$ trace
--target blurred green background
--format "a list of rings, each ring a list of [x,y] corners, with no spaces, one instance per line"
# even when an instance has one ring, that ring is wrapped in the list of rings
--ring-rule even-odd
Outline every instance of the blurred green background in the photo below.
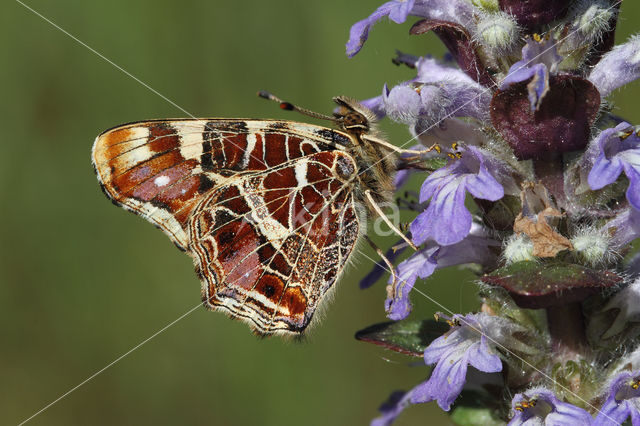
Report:
[[[120,123],[150,118],[183,117],[184,113],[19,4],[10,0],[0,5],[2,106],[2,139],[0,149],[0,424],[20,423],[191,309],[200,301],[199,283],[189,258],[177,250],[164,235],[147,222],[111,205],[99,190],[90,162],[90,148],[97,133]],[[392,390],[410,388],[424,379],[428,372],[419,358],[411,359],[353,340],[353,332],[384,319],[384,283],[362,292],[358,287],[359,278],[370,269],[371,262],[361,255],[343,278],[323,318],[303,342],[255,338],[243,323],[231,321],[221,314],[198,309],[35,417],[29,424],[84,424],[347,425],[368,423]],[[255,97],[256,90],[267,89],[284,98],[320,112],[330,112],[332,95],[344,94],[361,99],[380,94],[383,83],[391,84],[414,77],[412,70],[395,67],[390,61],[396,47],[409,53],[443,55],[444,49],[433,36],[409,37],[408,30],[414,18],[404,25],[379,23],[360,55],[348,60],[343,52],[350,26],[380,6],[378,2],[328,0],[321,2],[271,1],[57,1],[31,0],[24,2],[192,114],[204,117],[266,117],[308,120]],[[478,307],[469,273],[445,270],[418,287],[452,311],[464,312]],[[448,419],[433,403],[412,407],[398,420],[398,425],[448,424]],[[637,83],[615,93],[620,114],[640,124],[640,112],[634,107],[640,92]],[[625,3],[617,41],[625,40],[633,32],[640,5]],[[414,316],[429,316],[440,308],[414,292]],[[410,135],[401,125],[383,124],[392,142],[403,144]],[[394,239],[378,240],[386,248]]]

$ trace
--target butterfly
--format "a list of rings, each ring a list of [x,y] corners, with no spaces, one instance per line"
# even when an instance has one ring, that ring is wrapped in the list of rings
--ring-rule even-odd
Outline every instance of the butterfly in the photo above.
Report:
[[[112,202],[146,219],[164,232],[178,248],[192,257],[196,272],[202,283],[202,299],[206,308],[226,312],[230,317],[246,321],[257,335],[300,334],[309,326],[316,311],[336,282],[352,255],[357,242],[365,232],[364,221],[372,216],[384,215],[379,205],[392,201],[394,175],[400,149],[379,138],[375,129],[375,115],[362,105],[346,97],[333,98],[339,107],[333,117],[324,116],[282,101],[269,93],[261,92],[261,96],[278,101],[283,109],[294,109],[311,116],[333,120],[337,129],[284,120],[230,119],[185,119],[140,121],[109,129],[96,138],[92,151],[92,160],[101,188]]]

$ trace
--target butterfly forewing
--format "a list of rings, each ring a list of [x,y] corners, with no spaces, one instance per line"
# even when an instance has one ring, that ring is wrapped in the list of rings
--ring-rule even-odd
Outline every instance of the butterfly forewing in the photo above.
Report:
[[[350,143],[348,135],[327,128],[294,122],[253,120],[176,120],[139,122],[114,128],[99,136],[94,144],[93,161],[100,181],[106,193],[113,201],[142,216],[162,229],[177,245],[192,256],[203,285],[203,300],[208,307],[225,309],[232,317],[244,319],[259,333],[300,332],[308,325],[319,302],[338,277],[358,238],[358,222],[353,196],[354,177],[357,172],[356,161],[343,148]]]

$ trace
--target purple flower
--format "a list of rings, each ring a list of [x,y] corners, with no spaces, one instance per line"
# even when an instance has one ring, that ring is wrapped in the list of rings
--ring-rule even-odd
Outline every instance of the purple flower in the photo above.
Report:
[[[596,190],[616,181],[623,170],[630,182],[626,194],[627,199],[635,209],[640,210],[640,139],[635,128],[624,121],[615,127],[602,131],[594,142],[595,146],[599,149],[599,153],[588,176],[588,182],[591,189]]]
[[[640,36],[635,35],[627,43],[617,46],[611,51],[604,55],[598,63],[593,68],[589,76],[589,80],[596,86],[602,97],[609,95],[613,90],[637,79],[640,75]]]
[[[347,56],[351,57],[358,53],[367,39],[369,31],[372,26],[387,16],[395,23],[404,23],[409,15],[454,22],[461,23],[470,19],[475,8],[468,2],[463,0],[392,0],[379,7],[375,12],[365,19],[354,24],[350,31],[350,38],[346,45]]]
[[[395,86],[390,90],[384,85],[382,96],[365,101],[377,110],[382,109],[386,115],[395,121],[414,126],[421,119],[423,127],[432,125],[448,117],[471,117],[486,121],[489,117],[489,105],[491,98],[490,90],[482,86],[458,68],[443,64],[428,56],[417,59],[415,63],[417,74],[416,78]]]
[[[451,318],[442,316],[450,321],[452,327],[446,334],[433,341],[425,351],[424,356],[425,363],[429,365],[437,363],[428,381],[419,385],[411,391],[411,403],[420,403],[435,400],[443,410],[448,411],[451,405],[460,393],[464,385],[468,364],[483,372],[490,373],[502,371],[502,362],[493,347],[494,342],[490,342],[487,336],[492,327],[502,327],[503,319],[478,312],[479,314],[455,315]]]
[[[529,425],[583,425],[587,426],[593,424],[593,419],[591,415],[583,409],[568,403],[560,401],[551,391],[543,388],[535,388],[516,395],[512,401],[512,408],[515,414],[509,423],[508,426]]]
[[[468,191],[473,197],[494,201],[504,197],[504,188],[493,174],[498,174],[500,169],[504,167],[497,160],[478,148],[468,145],[462,152],[461,158],[451,161],[449,165],[434,172],[426,179],[421,188],[419,202],[425,202],[431,200],[426,210],[418,215],[410,227],[414,242],[419,245],[431,239],[443,246],[454,244],[464,239],[471,230],[472,218],[470,213],[465,206],[465,198]]]
[[[398,275],[396,285],[389,289],[385,305],[385,309],[390,319],[399,320],[406,318],[411,311],[411,304],[409,300],[409,294],[418,278],[424,279],[430,276],[436,269],[451,266],[469,263],[479,263],[485,265],[495,261],[496,257],[489,247],[501,245],[500,243],[487,237],[480,226],[476,225],[472,233],[459,243],[449,246],[442,247],[431,241],[427,243],[426,247],[399,264],[397,268]]]
[[[444,147],[450,146],[453,142],[463,140],[468,145],[480,146],[487,141],[487,136],[482,132],[481,128],[472,122],[457,118],[446,118],[435,125],[423,122],[419,122],[411,129],[422,145],[428,147],[437,144]]]
[[[553,38],[539,41],[529,38],[522,50],[522,60],[515,63],[511,66],[507,75],[501,82],[500,89],[504,90],[513,84],[531,79],[527,86],[529,100],[532,111],[538,110],[542,100],[550,88],[549,77],[550,73],[555,73],[557,67],[563,58],[557,53],[556,42]]]
[[[640,318],[640,279],[637,279],[629,285],[618,292],[607,301],[606,305],[602,307],[601,312],[613,311],[608,314],[612,321],[605,332],[601,336],[602,339],[609,339],[619,334],[623,333],[630,323],[637,322]]]
[[[412,396],[412,391],[407,392],[401,391],[395,391],[389,396],[388,400],[381,405],[379,409],[382,415],[371,422],[371,426],[387,426],[391,425],[404,409],[410,404],[410,400]]]
[[[614,247],[621,247],[628,244],[637,238],[640,238],[640,211],[632,207],[626,209],[621,212],[613,219],[608,222],[604,227],[612,236],[610,245]]]
[[[640,371],[632,372],[625,371],[617,375],[611,383],[608,398],[602,406],[594,422],[594,426],[599,426],[620,425],[630,417],[633,425],[640,425]]]
[[[382,103],[382,96],[379,96],[361,101],[360,102],[361,106],[362,105],[374,113],[377,119],[379,120],[385,117],[384,107]]]

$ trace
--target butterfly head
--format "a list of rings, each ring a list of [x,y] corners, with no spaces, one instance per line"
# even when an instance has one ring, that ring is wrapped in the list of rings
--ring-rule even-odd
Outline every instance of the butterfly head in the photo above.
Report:
[[[375,125],[376,118],[374,113],[356,101],[350,98],[342,96],[332,98],[339,106],[334,113],[335,121],[339,128],[349,133],[359,135],[370,132]]]

